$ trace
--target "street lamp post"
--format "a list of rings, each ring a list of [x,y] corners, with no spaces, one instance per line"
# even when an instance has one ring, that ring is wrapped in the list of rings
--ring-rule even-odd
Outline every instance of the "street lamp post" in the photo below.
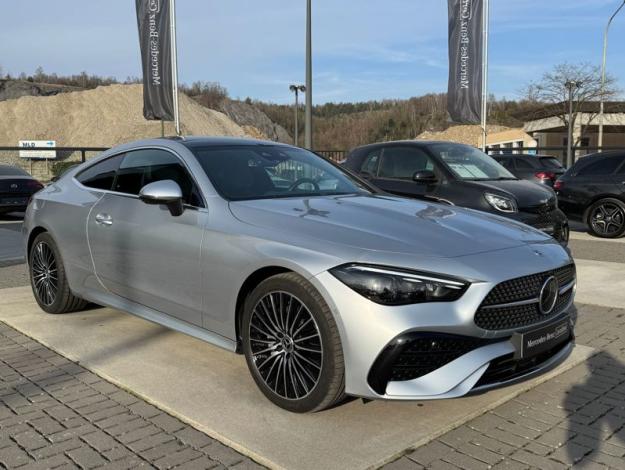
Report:
[[[623,2],[609,19],[604,34],[603,56],[602,65],[601,87],[600,98],[599,130],[598,143],[599,151],[602,152],[603,142],[604,120],[604,99],[606,76],[606,63],[607,59],[608,37],[609,30],[612,22],[620,11],[625,5],[625,0]]]
[[[299,124],[298,120],[299,114],[299,92],[305,92],[307,88],[303,85],[290,85],[290,90],[295,93],[295,114],[294,137],[294,145],[299,147]]]
[[[306,23],[306,98],[305,121],[305,147],[311,151],[313,147],[313,133],[312,110],[312,28],[312,11],[311,0],[307,0]]]
[[[569,80],[564,84],[568,91],[569,105],[568,130],[567,149],[567,159],[566,161],[568,169],[573,165],[573,100],[575,90],[576,90],[582,86],[582,81],[577,81]]]

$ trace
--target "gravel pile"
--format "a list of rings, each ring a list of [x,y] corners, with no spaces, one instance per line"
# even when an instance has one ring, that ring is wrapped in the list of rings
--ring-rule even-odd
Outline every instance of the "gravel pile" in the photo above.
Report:
[[[482,128],[478,125],[455,125],[444,131],[426,131],[415,138],[418,140],[433,140],[448,141],[467,144],[478,147],[481,146],[482,140]],[[493,134],[511,129],[505,126],[493,125],[487,125],[488,134]]]
[[[142,85],[111,85],[99,87],[93,90],[38,97],[28,96],[0,102],[0,145],[9,146],[16,146],[19,140],[55,140],[58,146],[100,146],[107,147],[134,140],[161,136],[161,123],[157,121],[148,121],[143,118],[142,112],[143,106]],[[180,112],[183,135],[205,135],[246,136],[246,131],[222,113],[203,107],[185,95],[180,93]],[[167,121],[165,125],[165,135],[175,135],[174,124]]]

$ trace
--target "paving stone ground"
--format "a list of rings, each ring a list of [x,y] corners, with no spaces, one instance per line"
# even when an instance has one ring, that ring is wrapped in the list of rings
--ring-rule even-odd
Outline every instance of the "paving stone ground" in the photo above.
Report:
[[[251,469],[263,468],[251,460],[166,413],[101,378],[8,326],[0,321],[0,468],[18,468],[22,470],[49,469],[128,469],[132,468],[181,469]]]

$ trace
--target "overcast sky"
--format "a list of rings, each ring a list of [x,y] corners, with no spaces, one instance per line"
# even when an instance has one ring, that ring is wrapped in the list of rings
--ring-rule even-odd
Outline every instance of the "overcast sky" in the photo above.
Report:
[[[447,4],[446,0],[313,0],[315,102],[402,98],[447,90]],[[199,80],[221,82],[233,97],[247,97],[278,102],[291,102],[287,84],[304,81],[305,0],[177,0],[180,80],[187,83]],[[123,79],[140,75],[139,49],[134,0],[3,0],[0,19],[0,64],[5,72],[31,74],[40,65],[47,72],[70,74],[84,71]],[[491,91],[500,97],[517,98],[521,87],[557,63],[587,61],[600,64],[604,24],[622,0],[491,0]],[[613,24],[608,61],[609,71],[625,85],[625,9]]]

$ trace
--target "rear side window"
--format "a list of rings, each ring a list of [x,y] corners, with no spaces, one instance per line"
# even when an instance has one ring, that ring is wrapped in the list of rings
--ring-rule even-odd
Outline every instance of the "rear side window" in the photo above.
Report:
[[[116,172],[124,156],[125,155],[121,154],[102,161],[88,168],[77,175],[76,179],[85,186],[96,189],[107,190],[111,190],[114,182]]]
[[[179,185],[182,191],[184,202],[193,206],[199,207],[203,206],[198,190],[187,170],[179,159],[169,152],[157,149],[147,149],[128,152],[125,156],[119,167],[113,189],[114,191],[133,195],[138,195],[141,189],[148,184],[163,180],[173,180]]]
[[[530,162],[520,158],[514,160],[516,160],[516,168],[520,170],[533,170],[534,166]]]
[[[593,162],[582,167],[577,173],[577,175],[582,176],[607,175],[613,174],[616,170],[624,161],[625,157],[615,156],[606,157],[600,158]]]
[[[540,161],[543,167],[551,169],[563,169],[563,167],[561,163],[557,158],[553,157],[542,157],[541,156]]]
[[[514,170],[514,163],[513,159],[508,157],[503,157],[505,158],[495,158],[495,160],[507,169],[510,170]]]

